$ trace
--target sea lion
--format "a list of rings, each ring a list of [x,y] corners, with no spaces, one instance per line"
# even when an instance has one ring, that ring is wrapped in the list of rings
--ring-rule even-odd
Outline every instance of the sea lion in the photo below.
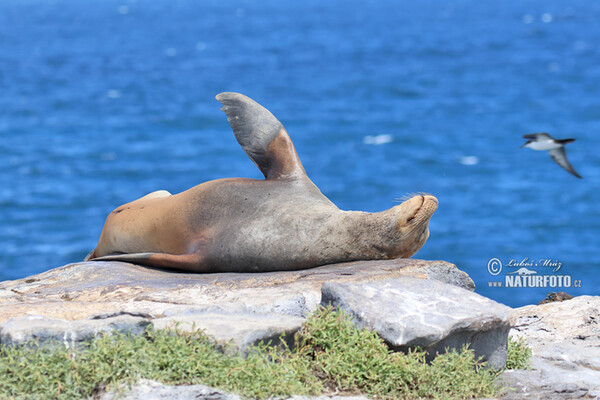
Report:
[[[308,177],[298,157],[293,144],[282,124],[267,109],[240,93],[221,93],[215,97],[221,103],[238,142],[264,175],[266,179],[228,178],[205,182],[179,194],[172,195],[166,191],[157,191],[115,209],[107,218],[97,246],[85,260],[124,261],[143,265],[199,272],[259,272],[304,269],[332,263],[362,260],[387,259],[412,256],[421,248],[429,236],[428,223],[438,204],[437,199],[430,195],[417,195],[390,209],[376,213],[340,210],[326,198]]]

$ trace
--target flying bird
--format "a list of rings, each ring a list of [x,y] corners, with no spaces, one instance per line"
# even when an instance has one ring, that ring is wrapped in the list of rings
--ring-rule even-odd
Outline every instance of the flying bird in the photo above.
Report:
[[[564,147],[566,144],[576,141],[572,138],[566,139],[555,139],[546,133],[536,133],[532,134],[527,134],[522,137],[529,140],[520,148],[526,147],[535,150],[542,151],[547,151],[554,161],[567,171],[578,178],[582,178],[574,169],[568,160],[566,154]]]

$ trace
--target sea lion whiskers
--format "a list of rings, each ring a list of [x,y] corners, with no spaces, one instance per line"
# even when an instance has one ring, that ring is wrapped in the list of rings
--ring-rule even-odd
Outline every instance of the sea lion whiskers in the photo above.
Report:
[[[393,198],[393,202],[401,203],[410,199],[413,197],[418,196],[431,196],[431,194],[427,192],[409,192],[398,198]]]

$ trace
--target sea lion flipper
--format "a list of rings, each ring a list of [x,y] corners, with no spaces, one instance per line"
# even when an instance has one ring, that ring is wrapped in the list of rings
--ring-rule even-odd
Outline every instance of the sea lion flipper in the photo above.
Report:
[[[293,144],[281,122],[268,110],[248,97],[238,93],[226,92],[217,95],[216,99],[223,104],[222,109],[226,114],[235,136],[238,142],[247,154],[258,167],[267,179],[276,179],[287,178],[306,174],[298,157]]]
[[[116,254],[88,259],[87,256],[84,261],[117,261],[126,262],[144,265],[152,267],[164,267],[194,272],[207,272],[206,268],[203,267],[199,254],[195,253],[177,255],[164,253],[132,253],[128,254]]]

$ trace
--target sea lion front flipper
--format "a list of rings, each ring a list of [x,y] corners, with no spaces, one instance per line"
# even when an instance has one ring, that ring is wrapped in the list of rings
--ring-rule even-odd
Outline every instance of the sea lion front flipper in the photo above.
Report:
[[[248,97],[238,93],[225,92],[217,95],[216,99],[223,104],[222,109],[226,114],[238,142],[247,154],[258,167],[267,179],[278,179],[295,177],[305,175],[304,169],[298,157],[293,144],[282,124],[266,109]]]

